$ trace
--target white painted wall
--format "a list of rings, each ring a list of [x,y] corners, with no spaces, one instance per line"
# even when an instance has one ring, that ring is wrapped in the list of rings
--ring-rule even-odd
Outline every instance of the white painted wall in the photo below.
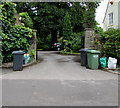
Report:
[[[120,26],[120,1],[116,1],[118,2],[113,2],[113,3],[111,6],[109,3],[106,15],[103,23],[103,27],[104,31],[108,30],[108,28],[119,28]],[[113,13],[113,24],[111,25],[109,25],[109,15],[112,11]],[[119,16],[118,17],[118,15],[119,15]]]
[[[118,10],[118,27],[120,30],[120,0],[118,4],[119,5]]]

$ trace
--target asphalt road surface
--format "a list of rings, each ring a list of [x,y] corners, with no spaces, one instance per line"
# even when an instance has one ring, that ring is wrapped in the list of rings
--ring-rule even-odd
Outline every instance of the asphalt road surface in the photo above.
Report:
[[[40,51],[42,52],[38,52],[38,57],[41,61],[41,62],[32,66],[24,68],[23,71],[12,71],[12,69],[3,69],[2,71],[3,75],[2,84],[2,102],[3,106],[117,106],[118,104],[118,75],[106,72],[100,70],[96,70],[86,69],[87,68],[81,66],[79,56],[75,56],[61,55],[56,53],[58,52],[46,51]]]

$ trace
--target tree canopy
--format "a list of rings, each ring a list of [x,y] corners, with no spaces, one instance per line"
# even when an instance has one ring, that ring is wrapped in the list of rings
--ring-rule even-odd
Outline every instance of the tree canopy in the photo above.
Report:
[[[98,3],[94,2],[16,2],[16,8],[17,12],[21,13],[22,12],[27,12],[32,19],[33,23],[33,28],[37,30],[37,36],[39,39],[40,40],[44,41],[45,44],[48,44],[58,42],[58,37],[63,37],[64,30],[64,18],[67,12],[69,14],[70,18],[70,20],[73,34],[74,33],[78,33],[83,32],[85,28],[92,28],[96,25],[95,16],[95,9],[98,5]],[[40,46],[42,46],[43,42],[41,42]],[[48,40],[48,36],[49,38],[49,43]]]
[[[93,27],[95,24],[95,9],[97,5],[95,2],[91,2],[83,3],[75,2],[71,3],[65,2],[32,2],[25,2],[25,3],[20,2],[18,3],[16,8],[18,12],[28,12],[32,19],[34,24],[34,28],[38,30],[38,33],[47,35],[51,33],[51,32],[56,30],[57,31],[61,31],[61,29],[63,26],[63,20],[66,13],[67,12],[69,13],[71,18],[71,22],[73,29],[74,32],[79,32],[83,31],[85,27]]]

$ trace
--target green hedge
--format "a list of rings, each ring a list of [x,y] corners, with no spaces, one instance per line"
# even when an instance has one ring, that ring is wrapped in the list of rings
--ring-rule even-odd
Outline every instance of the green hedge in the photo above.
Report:
[[[0,20],[2,20],[2,50],[3,62],[8,62],[12,61],[12,52],[18,50],[22,50],[26,52],[27,52],[28,48],[30,45],[29,46],[29,41],[32,37],[33,36],[32,29],[24,27],[24,26],[19,25],[15,25],[16,18],[15,15],[16,11],[15,9],[15,5],[14,3],[6,2],[4,4],[3,2],[0,6],[2,9],[2,18],[1,16]]]
[[[120,29],[115,29],[111,28],[106,31],[104,33],[101,40],[102,44],[102,53],[106,55],[107,56],[115,57],[119,59],[118,60],[120,59]]]
[[[27,12],[23,12],[19,14],[21,16],[21,20],[23,24],[24,22],[25,27],[33,28],[33,24],[32,20],[28,14]]]
[[[39,49],[46,50],[50,50],[52,46],[51,41],[51,35],[47,35],[49,36],[44,37],[46,36],[38,36],[37,41],[37,48]]]

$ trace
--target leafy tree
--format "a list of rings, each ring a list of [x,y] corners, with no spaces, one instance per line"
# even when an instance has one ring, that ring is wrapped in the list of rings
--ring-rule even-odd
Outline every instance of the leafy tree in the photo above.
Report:
[[[81,36],[83,36],[84,32],[79,32],[81,33],[73,33],[72,35],[71,44],[71,48],[72,52],[77,52],[78,53],[81,48]]]
[[[73,28],[73,32],[80,32],[84,31],[84,18],[86,10],[85,11],[85,6],[84,6],[79,2],[74,2],[70,8],[69,13],[71,16],[71,23]]]
[[[98,5],[98,3],[96,2],[86,2],[85,5],[86,3],[86,7],[85,18],[84,22],[85,21],[84,23],[86,24],[84,24],[85,28],[94,28],[96,25],[95,16],[95,12]]]
[[[65,16],[67,12],[70,16],[70,20],[72,28],[72,32],[79,33],[79,32],[83,32],[85,27],[89,27],[94,28],[95,24],[96,26],[95,15],[95,9],[97,6],[96,2],[76,2],[40,2],[31,2],[33,3],[27,2],[23,2],[25,3],[17,3],[17,5],[16,7],[19,12],[28,12],[33,21],[33,27],[38,31],[37,34],[37,38],[38,36],[40,41],[40,39],[45,43],[49,42],[46,40],[48,39],[47,37],[51,36],[51,38],[49,38],[51,43],[57,42],[60,37],[63,37],[64,19]],[[22,7],[22,11],[21,9]]]
[[[63,25],[63,33],[62,44],[65,51],[71,51],[71,41],[72,37],[71,39],[72,35],[72,28],[70,16],[68,12],[67,12],[64,18]]]
[[[28,14],[27,12],[23,12],[18,15],[20,15],[22,19],[21,20],[22,23],[24,23],[25,27],[33,28],[33,24],[32,20]]]
[[[63,38],[69,40],[72,33],[72,28],[70,16],[68,12],[67,12],[64,18],[63,25]]]
[[[22,50],[26,52],[27,52],[29,45],[30,47],[29,43],[29,39],[33,38],[32,37],[32,29],[24,27],[20,25],[15,25],[16,18],[15,15],[16,11],[15,9],[15,5],[14,3],[6,2],[4,4],[3,2],[0,6],[1,8],[2,6],[2,18],[1,16],[0,20],[2,20],[2,48],[3,62],[8,62],[12,61],[12,52],[18,50]]]
[[[79,4],[81,3],[73,3],[61,2],[57,2],[51,3],[44,2],[40,3],[18,3],[17,8],[17,10],[20,10],[21,7],[25,12],[27,11],[33,20],[34,24],[34,28],[38,30],[38,37],[39,35],[41,36],[42,34],[42,37],[45,36],[45,40],[47,35],[51,34],[52,38],[52,40],[50,41],[56,42],[57,40],[57,33],[60,32],[61,37],[62,35],[63,21],[65,14],[66,16],[66,11],[67,13],[68,11],[71,17],[71,22],[73,27],[73,31],[78,32],[78,31],[82,31],[84,29],[83,24],[83,22],[84,16],[83,16],[85,9],[84,7]],[[34,10],[33,8],[34,6]],[[36,11],[36,15],[35,13]]]

